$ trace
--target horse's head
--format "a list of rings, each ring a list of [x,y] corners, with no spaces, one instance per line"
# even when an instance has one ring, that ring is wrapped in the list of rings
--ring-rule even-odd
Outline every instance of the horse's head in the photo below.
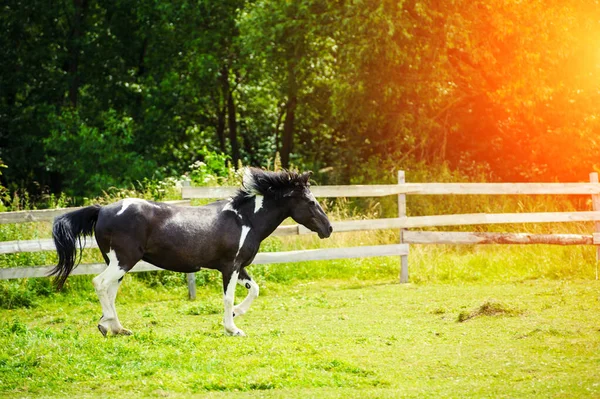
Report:
[[[310,190],[310,185],[308,181],[313,172],[306,172],[298,176],[298,180],[295,186],[285,195],[290,203],[291,218],[298,223],[303,225],[312,231],[317,233],[321,239],[329,237],[333,230],[330,221],[322,208]]]
[[[249,167],[244,170],[243,181],[243,187],[240,198],[257,195],[264,196],[266,203],[274,204],[274,208],[281,210],[283,217],[291,216],[293,220],[318,234],[320,238],[326,238],[330,236],[333,229],[326,215],[310,190],[309,180],[312,172],[299,173],[290,171],[269,172],[256,168]]]

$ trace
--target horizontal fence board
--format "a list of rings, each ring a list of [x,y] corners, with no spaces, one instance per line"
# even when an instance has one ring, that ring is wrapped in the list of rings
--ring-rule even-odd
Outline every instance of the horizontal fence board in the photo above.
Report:
[[[586,212],[557,212],[533,213],[484,214],[443,215],[361,220],[347,221],[336,221],[332,222],[334,233],[367,230],[414,228],[446,226],[501,224],[570,222],[593,221],[600,220],[600,211],[590,211]],[[43,239],[39,240],[0,242],[0,254],[26,252],[51,251],[55,249],[52,239]],[[286,225],[277,227],[272,236],[280,236],[315,234],[302,225]],[[85,248],[96,248],[97,244],[93,238],[86,238],[85,243]]]
[[[199,187],[183,186],[181,192],[182,190],[182,199],[219,199],[232,197],[236,194],[240,187]]]
[[[587,195],[600,193],[600,183],[406,183],[398,186],[404,186],[409,194],[430,195]]]
[[[252,264],[261,264],[278,263],[295,262],[315,260],[324,260],[381,256],[404,255],[408,254],[408,244],[393,244],[391,245],[365,246],[357,247],[332,248],[294,251],[280,252],[264,252],[258,254]]]
[[[315,197],[326,198],[353,197],[378,197],[392,195],[412,193],[416,193],[420,189],[402,185],[394,184],[396,185],[359,185],[337,186],[333,185],[329,186],[311,186],[310,190]]]
[[[325,260],[349,258],[358,258],[380,256],[407,255],[409,250],[407,244],[394,244],[390,245],[369,246],[342,248],[331,248],[308,250],[280,252],[276,252],[270,253],[268,252],[258,253],[252,264],[285,263],[318,260]],[[0,269],[0,280],[36,277],[45,277],[53,268],[53,266],[44,266],[40,267],[29,267]],[[106,264],[82,264],[73,270],[72,275],[76,275],[99,274],[106,268]],[[164,270],[141,260],[130,272],[138,272]]]
[[[406,190],[415,191],[419,189],[393,185],[366,185],[338,186],[332,185],[330,186],[311,186],[311,192],[317,197],[327,197],[331,198],[340,197],[377,197],[397,194],[399,192],[406,193]],[[228,198],[234,196],[240,188],[237,187],[182,187],[182,198],[186,199]]]
[[[421,216],[398,218],[363,220],[332,222],[334,232],[341,232],[363,230],[414,228],[446,226],[500,224],[579,222],[600,220],[600,212],[589,211],[587,212],[562,212],[528,213],[486,214],[470,214],[448,215]],[[300,229],[301,232],[305,230]]]
[[[299,228],[304,226],[296,225],[286,225],[284,226],[280,226],[270,235],[273,236],[285,236],[296,235],[300,234],[299,232]]]
[[[0,224],[22,223],[27,222],[33,222],[52,221],[56,217],[61,215],[82,208],[80,207],[69,208],[48,210],[17,211],[15,212],[0,212]]]
[[[315,186],[311,188],[315,196],[332,198],[339,197],[377,197],[390,195],[407,194],[431,195],[446,194],[464,195],[473,194],[486,194],[490,195],[499,194],[507,195],[530,194],[546,194],[583,195],[600,194],[600,183],[407,183],[391,185],[364,185],[342,186]],[[56,217],[63,214],[81,208],[76,207],[60,209],[7,212],[0,212],[0,224],[51,221]],[[166,201],[168,203],[179,205],[190,205],[190,199],[197,198],[229,198],[237,193],[238,187],[182,187],[182,200]]]
[[[0,224],[10,224],[17,223],[36,222],[53,221],[55,217],[83,208],[81,207],[72,207],[68,208],[45,210],[32,210],[26,211],[4,212],[0,212]],[[180,200],[164,201],[164,203],[183,206],[186,205],[190,205],[191,200],[187,199]]]
[[[0,254],[33,252],[48,251],[54,251],[56,248],[52,239],[40,239],[36,240],[28,240],[10,241],[0,242]],[[97,244],[94,237],[86,237],[85,241],[82,238],[81,243],[83,248],[98,248]]]
[[[38,266],[34,267],[23,267],[0,269],[0,280],[24,278],[37,277],[47,277],[49,272],[55,267],[53,266]],[[100,263],[95,264],[82,264],[75,268],[71,274],[72,275],[81,275],[98,274],[105,270],[107,264]],[[162,270],[162,269],[141,260],[130,272],[140,272]]]
[[[316,197],[326,197],[330,198],[343,197],[377,197],[402,194],[435,195],[559,195],[583,195],[600,194],[600,183],[403,183],[405,184],[381,185],[312,186],[311,190]],[[182,187],[182,198],[186,199],[197,198],[229,198],[237,193],[238,187]]]
[[[462,225],[527,223],[548,223],[571,222],[579,222],[600,220],[600,212],[590,211],[584,212],[555,212],[533,213],[478,214],[439,215],[433,216],[426,216],[410,217],[400,221],[401,226],[407,228],[445,226]]]
[[[518,233],[500,233],[478,232],[450,232],[428,231],[404,231],[404,242],[411,244],[537,244],[560,245],[591,245],[595,243],[592,235],[562,234],[540,234]]]

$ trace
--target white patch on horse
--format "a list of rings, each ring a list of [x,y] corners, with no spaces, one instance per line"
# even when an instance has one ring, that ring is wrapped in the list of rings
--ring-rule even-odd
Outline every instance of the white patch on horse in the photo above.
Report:
[[[247,297],[238,305],[234,307],[234,317],[245,314],[249,309],[251,304],[259,295],[259,288],[258,284],[251,279],[242,279],[238,280],[238,284],[242,285],[249,290]]]
[[[235,293],[235,287],[239,276],[239,272],[234,271],[227,286],[225,290],[224,297],[224,327],[227,334],[235,336],[245,336],[244,332],[238,328],[236,326],[233,320],[234,305]]]
[[[156,205],[152,204],[145,200],[137,198],[127,198],[123,200],[122,208],[118,211],[116,215],[120,215],[123,214],[128,207],[133,204],[145,204],[150,205],[154,207],[159,207]]]
[[[257,213],[262,207],[264,197],[261,195],[256,194],[255,199],[254,213]]]
[[[239,254],[243,245],[248,234],[251,229],[249,226],[242,226],[241,233],[238,250],[236,254],[236,259]]]
[[[102,308],[103,315],[98,326],[104,328],[103,335],[110,329],[114,335],[121,332],[130,333],[129,331],[123,329],[118,319],[115,306],[116,291],[119,281],[126,273],[119,265],[118,259],[114,250],[110,250],[107,256],[109,260],[109,265],[105,270],[93,279],[93,283],[100,301]]]
[[[229,201],[224,207],[222,211],[230,211],[237,215],[237,216],[241,218],[241,216],[237,210],[232,206],[232,201]]]

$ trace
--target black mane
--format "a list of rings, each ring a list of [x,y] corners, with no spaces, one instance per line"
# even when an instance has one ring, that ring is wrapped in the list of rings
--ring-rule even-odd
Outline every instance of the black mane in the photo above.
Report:
[[[309,186],[309,180],[311,172],[298,173],[298,172],[285,170],[277,172],[266,171],[258,168],[248,167],[244,171],[242,187],[232,199],[233,201],[232,206],[236,208],[248,199],[257,195],[277,199],[281,198],[286,194],[292,191],[302,189]]]

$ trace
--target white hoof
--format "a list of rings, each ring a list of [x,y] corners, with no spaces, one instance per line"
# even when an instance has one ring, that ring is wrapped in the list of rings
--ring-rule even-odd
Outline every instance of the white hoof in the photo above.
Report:
[[[245,314],[246,312],[245,310],[236,307],[233,311],[233,316],[234,318]]]

